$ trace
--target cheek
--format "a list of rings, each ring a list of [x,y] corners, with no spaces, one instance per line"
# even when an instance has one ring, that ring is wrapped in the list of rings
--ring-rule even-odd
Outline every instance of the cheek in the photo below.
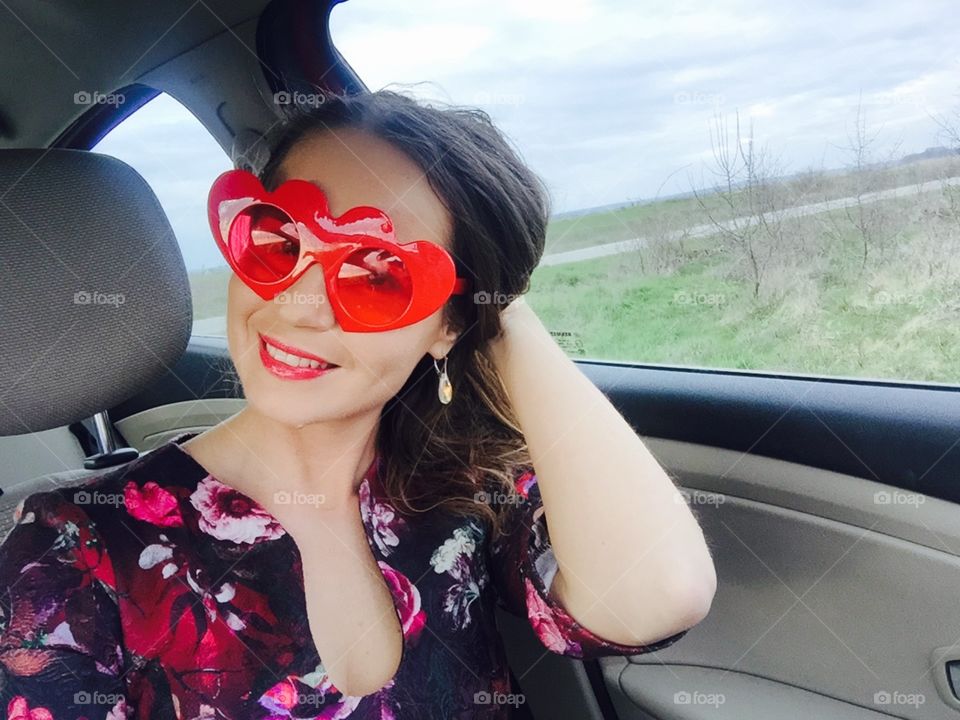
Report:
[[[380,334],[372,333],[367,337],[358,337],[353,347],[358,369],[378,386],[377,394],[387,393],[386,400],[401,389],[429,348],[430,342],[427,334],[414,326]]]
[[[250,344],[256,342],[256,338],[251,338],[249,328],[250,317],[262,307],[264,303],[257,295],[240,281],[235,275],[231,275],[228,285],[226,326],[228,351],[235,364],[241,365],[249,361],[250,356],[257,360],[257,355],[250,351]]]

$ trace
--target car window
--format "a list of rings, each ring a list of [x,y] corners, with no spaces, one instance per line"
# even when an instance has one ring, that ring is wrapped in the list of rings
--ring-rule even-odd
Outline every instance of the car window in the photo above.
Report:
[[[233,166],[228,156],[199,121],[181,104],[169,95],[161,93],[126,119],[109,133],[92,149],[96,152],[112,155],[133,167],[149,184],[157,196],[176,234],[189,275],[193,304],[193,335],[226,336],[226,291],[230,271],[212,238],[207,220],[206,198],[213,179]]]
[[[528,301],[571,357],[716,368],[956,383],[960,374],[960,76],[953,9],[944,3],[920,2],[919,6],[838,4],[820,0],[809,3],[656,3],[607,0],[515,3],[380,2],[338,4],[331,14],[331,35],[336,46],[371,90],[388,86],[420,97],[484,108],[551,188],[554,208],[544,260],[533,276]]]

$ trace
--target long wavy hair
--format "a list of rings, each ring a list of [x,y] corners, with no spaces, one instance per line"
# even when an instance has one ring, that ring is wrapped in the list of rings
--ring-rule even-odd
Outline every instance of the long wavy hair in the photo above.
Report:
[[[343,128],[364,131],[392,144],[418,165],[453,220],[450,246],[458,276],[470,278],[470,293],[452,296],[443,309],[443,318],[459,335],[447,357],[448,373],[455,392],[451,404],[443,405],[437,398],[437,375],[429,353],[415,367],[403,388],[383,406],[375,443],[384,461],[383,486],[388,499],[398,512],[409,517],[441,506],[453,514],[487,519],[496,535],[502,530],[502,508],[519,500],[513,484],[519,472],[532,467],[527,445],[505,389],[487,353],[490,341],[501,332],[500,314],[506,303],[482,301],[516,297],[529,291],[530,277],[543,255],[551,202],[546,185],[523,161],[486,112],[478,108],[423,102],[393,90],[322,96],[322,102],[309,105],[282,105],[283,119],[265,139],[268,153],[260,168],[250,166],[268,190],[276,189],[279,166],[299,141],[310,134]]]

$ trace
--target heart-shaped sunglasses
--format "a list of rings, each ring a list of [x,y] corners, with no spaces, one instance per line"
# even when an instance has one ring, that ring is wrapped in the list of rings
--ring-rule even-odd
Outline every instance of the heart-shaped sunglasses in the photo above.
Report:
[[[216,243],[236,276],[265,300],[271,300],[294,284],[313,263],[320,263],[324,273],[327,295],[338,323],[346,332],[380,332],[416,323],[437,311],[451,295],[467,293],[470,281],[456,276],[454,261],[445,249],[431,241],[421,240],[399,244],[394,241],[393,223],[384,211],[370,206],[356,206],[333,218],[324,192],[312,183],[298,178],[285,181],[271,193],[265,190],[258,177],[247,170],[224,171],[213,183],[208,200],[208,217]]]

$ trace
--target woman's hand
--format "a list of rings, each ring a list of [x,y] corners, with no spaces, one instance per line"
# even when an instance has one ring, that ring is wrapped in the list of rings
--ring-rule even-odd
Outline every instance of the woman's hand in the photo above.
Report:
[[[544,338],[553,341],[547,330],[526,300],[524,295],[520,295],[512,301],[502,310],[500,315],[501,333],[490,341],[490,354],[497,368],[503,368],[510,347],[526,340],[535,342]],[[531,335],[539,335],[536,339]]]

